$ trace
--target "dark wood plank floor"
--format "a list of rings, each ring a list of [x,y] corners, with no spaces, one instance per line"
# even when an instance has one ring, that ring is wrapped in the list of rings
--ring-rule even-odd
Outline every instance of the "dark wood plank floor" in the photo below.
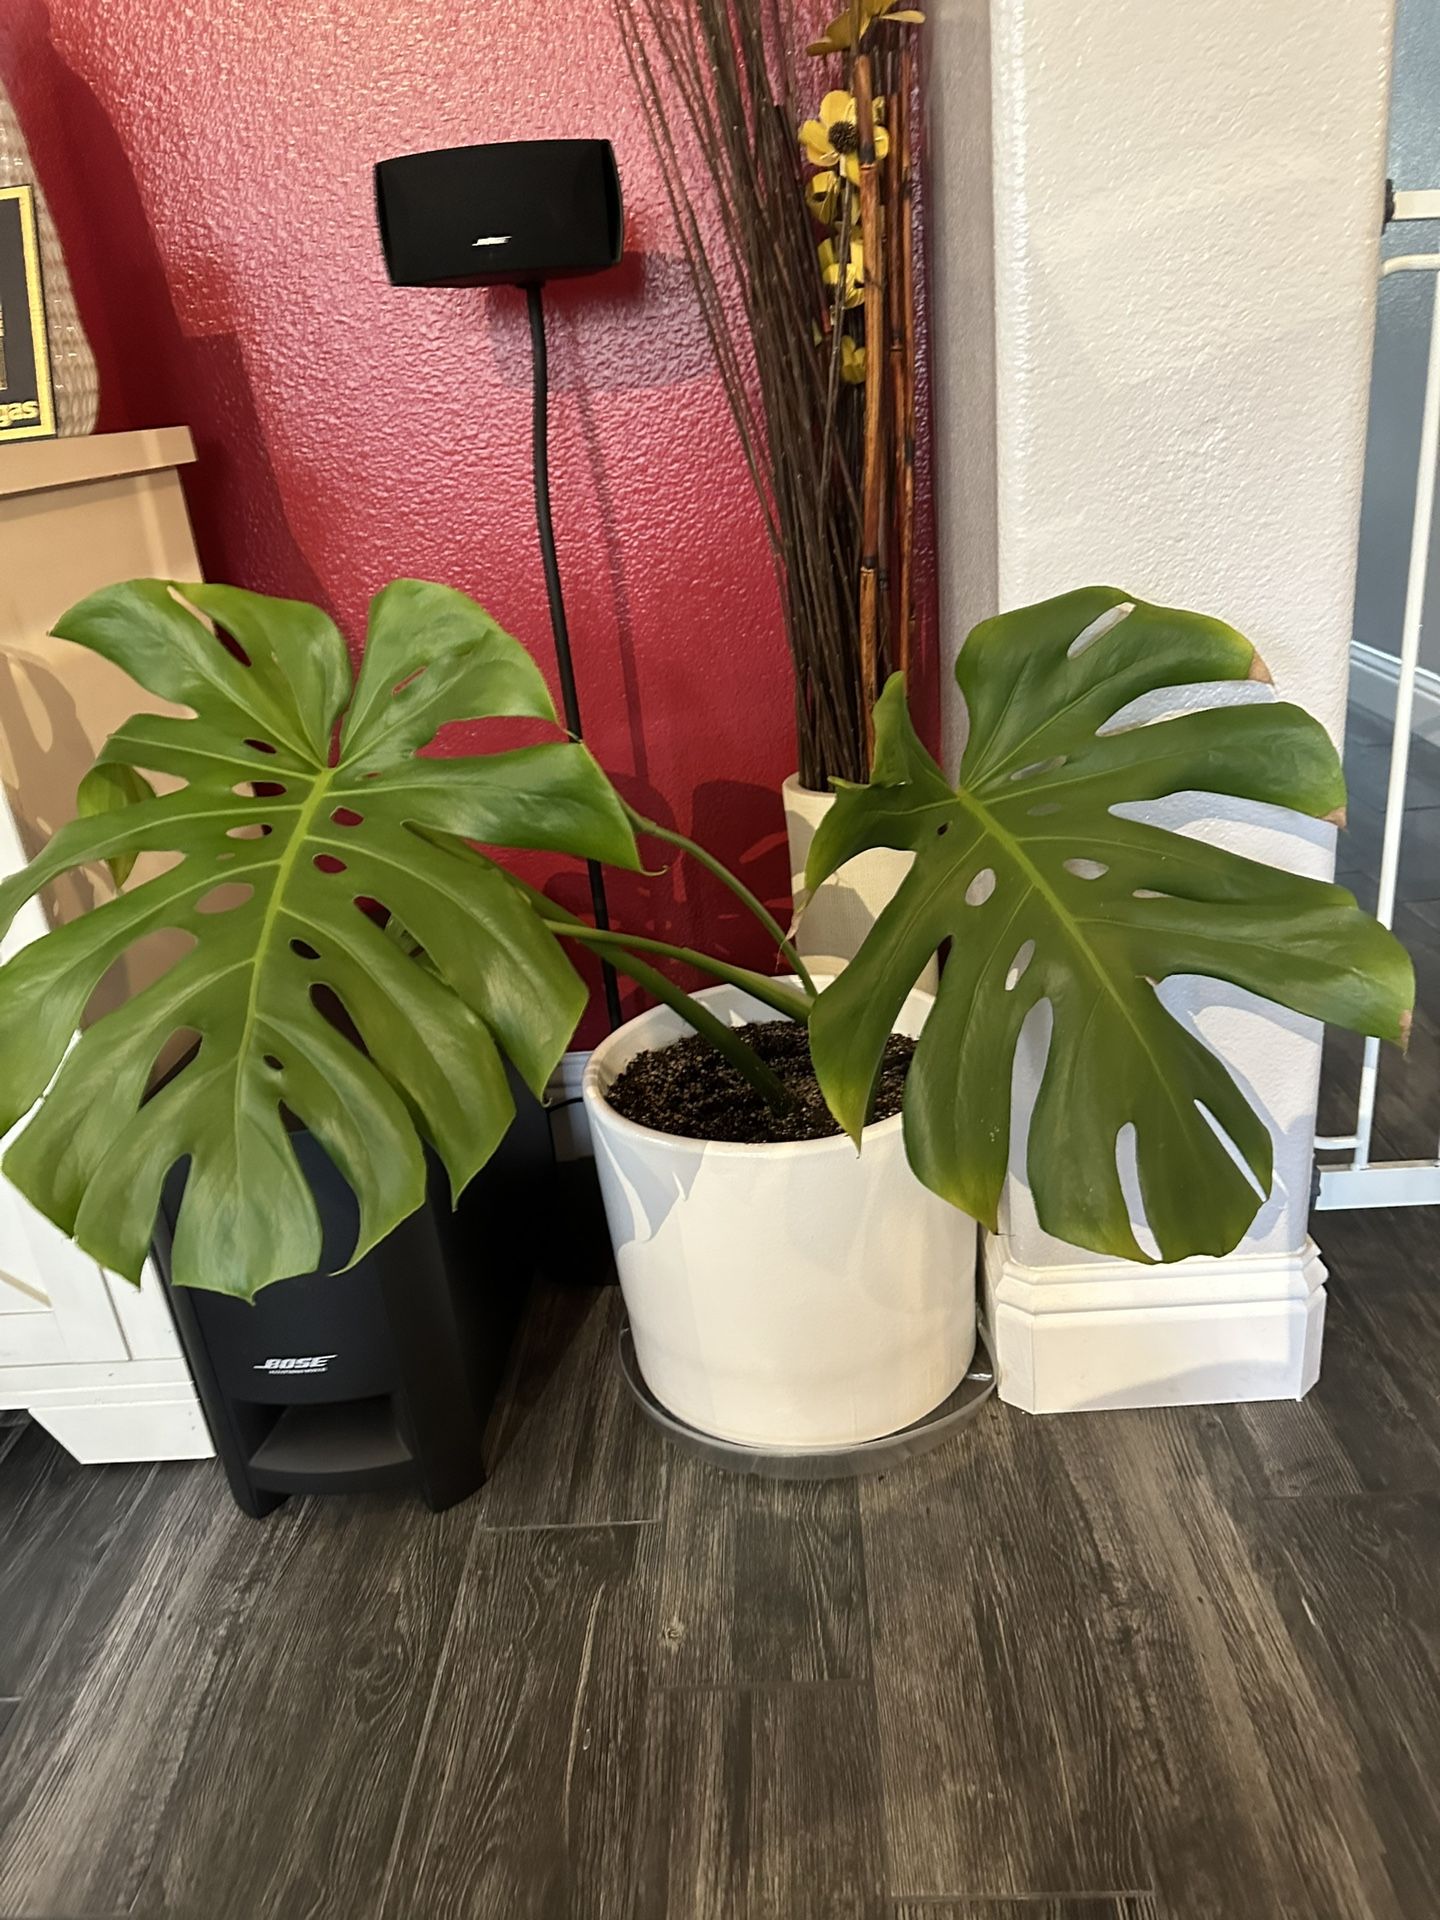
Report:
[[[232,1510],[213,1465],[79,1469],[37,1429],[0,1430],[0,1918],[92,1920],[754,1920],[1435,1920],[1440,1910],[1440,1318],[1434,1214],[1326,1215],[1317,1227],[1332,1271],[1324,1379],[1304,1403],[1033,1418],[996,1404],[949,1449],[877,1481],[794,1487],[736,1481],[672,1453],[631,1409],[613,1369],[614,1292],[549,1290],[534,1301],[498,1428],[501,1460],[482,1495],[438,1518],[399,1498],[294,1501],[261,1525]],[[1440,885],[1440,753],[1417,767],[1416,844],[1434,830],[1434,861],[1412,854],[1403,891],[1421,972],[1420,1059],[1388,1069],[1381,1102],[1385,1152],[1432,1152],[1440,1114]],[[1360,719],[1354,734],[1358,805],[1377,804],[1377,730]],[[1342,1043],[1327,1056],[1327,1102],[1338,1131],[1356,1055]],[[1363,887],[1374,832],[1341,865]]]

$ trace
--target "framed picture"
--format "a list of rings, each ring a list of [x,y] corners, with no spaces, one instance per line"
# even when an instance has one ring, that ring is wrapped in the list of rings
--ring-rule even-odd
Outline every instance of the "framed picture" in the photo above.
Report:
[[[53,436],[56,431],[34,193],[29,184],[0,188],[0,442]]]

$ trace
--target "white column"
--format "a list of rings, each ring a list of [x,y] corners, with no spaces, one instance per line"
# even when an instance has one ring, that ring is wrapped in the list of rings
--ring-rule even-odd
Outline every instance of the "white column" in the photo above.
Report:
[[[991,0],[986,48],[982,0],[931,3],[937,456],[944,627],[951,656],[978,615],[1098,581],[1226,617],[1257,643],[1283,696],[1307,706],[1340,738],[1343,723],[1383,186],[1392,0],[1355,0],[1319,10],[1307,0]],[[1270,1121],[1276,1138],[1276,1186],[1243,1246],[1229,1258],[1147,1267],[1079,1255],[1038,1230],[1016,1145],[1003,1231],[989,1247],[987,1289],[1003,1398],[1033,1410],[1301,1396],[1318,1376],[1324,1271],[1306,1232],[1321,1034],[1315,1025],[1209,983],[1171,981],[1165,998],[1221,1052]],[[1172,800],[1155,817],[1306,872],[1329,875],[1333,829],[1280,826],[1254,806]],[[987,364],[976,307],[976,258],[994,274],[993,356]],[[1023,1110],[1043,1055],[1043,1030],[1023,1037],[1017,1088]],[[977,144],[973,97],[989,75],[989,139]]]

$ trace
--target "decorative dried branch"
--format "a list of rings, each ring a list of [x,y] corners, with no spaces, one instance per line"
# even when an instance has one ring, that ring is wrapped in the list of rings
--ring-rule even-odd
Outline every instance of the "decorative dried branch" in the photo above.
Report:
[[[902,105],[898,85],[898,61],[887,47],[883,64],[886,83],[887,117],[892,143],[889,159],[883,170],[884,223],[889,253],[889,271],[886,277],[886,335],[887,399],[891,428],[890,448],[893,465],[891,492],[892,513],[898,511],[902,488],[904,393],[904,337],[902,308],[903,286],[900,264],[900,157]],[[893,633],[889,656],[893,662],[896,652]],[[898,614],[899,600],[897,578],[894,605]]]
[[[859,629],[861,674],[866,724],[867,763],[873,744],[873,708],[878,689],[879,569],[880,516],[884,458],[882,412],[885,369],[880,346],[885,337],[884,246],[875,149],[871,55],[861,52],[852,63],[860,182],[860,223],[865,266],[864,307],[867,353],[864,389],[864,446],[862,476],[862,523],[859,586]]]
[[[704,325],[764,518],[781,588],[795,677],[800,779],[824,791],[832,776],[861,781],[869,768],[856,590],[860,562],[861,502],[855,481],[859,408],[857,392],[838,380],[839,331],[820,282],[796,131],[790,53],[774,0],[612,0]],[[828,352],[816,351],[813,330],[831,334]]]
[[[915,616],[913,577],[915,514],[916,390],[917,379],[914,250],[914,166],[912,113],[916,86],[916,59],[913,36],[906,33],[899,52],[896,89],[896,124],[893,169],[898,184],[896,233],[899,252],[898,301],[902,333],[902,385],[895,418],[898,482],[896,505],[898,558],[895,667],[908,673],[911,659]]]

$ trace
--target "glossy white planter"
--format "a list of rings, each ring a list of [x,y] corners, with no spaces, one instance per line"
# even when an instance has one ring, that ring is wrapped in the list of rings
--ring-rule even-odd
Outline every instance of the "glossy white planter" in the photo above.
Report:
[[[778,1449],[825,1448],[876,1438],[920,1420],[956,1388],[970,1363],[975,1346],[975,1225],[919,1185],[905,1160],[899,1115],[866,1128],[860,1154],[846,1137],[756,1146],[679,1138],[630,1122],[611,1109],[604,1092],[632,1058],[690,1031],[677,1014],[659,1007],[628,1023],[594,1050],[582,1086],[616,1261],[640,1370],[657,1400],[693,1428],[741,1444]],[[721,985],[698,996],[733,1025],[775,1015],[738,989]],[[931,1005],[930,996],[917,990],[907,1000],[896,1030],[918,1034]]]
[[[819,825],[834,802],[834,793],[821,793],[802,785],[796,775],[786,779],[782,789],[794,900],[798,919],[794,937],[800,952],[812,971],[838,972],[853,957],[883,908],[890,902],[913,862],[913,854],[886,848],[870,849],[847,862],[808,899],[804,891],[804,877],[809,848]],[[938,982],[938,969],[932,960],[917,983],[932,994]]]

